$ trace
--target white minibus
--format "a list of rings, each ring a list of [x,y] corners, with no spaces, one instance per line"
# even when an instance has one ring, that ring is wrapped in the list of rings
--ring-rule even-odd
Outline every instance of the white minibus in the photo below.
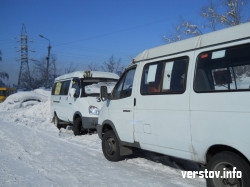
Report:
[[[104,85],[108,87],[110,91],[111,91],[117,81],[119,76],[113,73],[93,71],[78,71],[71,73],[67,74],[57,77],[53,86],[51,96],[51,107],[53,115],[53,120],[59,129],[66,124],[72,124],[72,129],[75,135],[80,135],[86,132],[90,129],[95,129],[97,124],[98,119],[99,111],[103,103],[99,96],[100,86]]]
[[[101,98],[106,101],[101,110],[98,120],[97,132],[102,141],[102,148],[104,156],[111,161],[121,160],[124,156],[132,153],[134,147],[154,152],[194,161],[206,166],[209,171],[218,171],[222,174],[225,171],[233,172],[237,171],[241,173],[240,177],[227,178],[222,175],[207,179],[207,185],[216,187],[225,186],[237,186],[246,187],[250,186],[250,60],[250,23],[240,25],[192,38],[146,50],[137,56],[122,75],[110,95],[107,92],[105,87],[101,87]]]

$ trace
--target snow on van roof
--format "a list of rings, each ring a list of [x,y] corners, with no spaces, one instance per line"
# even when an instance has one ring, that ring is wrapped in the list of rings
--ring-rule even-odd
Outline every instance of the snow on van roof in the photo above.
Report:
[[[55,79],[56,81],[59,80],[68,79],[74,77],[84,78],[85,77],[100,78],[104,78],[119,79],[119,76],[117,74],[108,72],[94,71],[76,71],[71,73],[65,74],[60,76]]]
[[[231,41],[238,40],[245,38],[250,37],[250,23],[247,23],[236,26],[235,26],[217,31],[206,34],[188,39],[169,44],[168,44],[150,49],[144,51],[134,58],[135,63],[140,61],[161,57],[178,53],[203,47]]]

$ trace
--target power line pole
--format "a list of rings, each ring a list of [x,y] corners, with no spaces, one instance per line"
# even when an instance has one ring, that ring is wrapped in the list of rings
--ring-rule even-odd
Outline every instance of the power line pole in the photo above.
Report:
[[[22,26],[20,38],[20,42],[21,62],[19,73],[18,82],[18,88],[24,88],[29,89],[31,85],[31,80],[29,67],[28,60],[28,38],[25,25],[23,24]]]
[[[42,35],[38,35],[42,38],[43,38],[49,42],[48,49],[48,54],[46,58],[47,62],[46,67],[46,78],[45,76],[46,79],[45,88],[48,88],[49,86],[49,72],[50,58],[50,52],[52,47],[50,43],[50,40]]]

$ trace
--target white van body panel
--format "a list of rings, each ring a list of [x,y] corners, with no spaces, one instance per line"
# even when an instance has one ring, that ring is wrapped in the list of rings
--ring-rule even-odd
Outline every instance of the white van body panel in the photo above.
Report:
[[[67,110],[67,115],[66,113],[67,119],[68,121],[72,123],[73,122],[73,118],[76,111],[80,112],[84,117],[96,117],[94,116],[89,114],[88,107],[83,107],[86,106],[95,106],[100,109],[101,109],[102,105],[103,105],[103,101],[98,102],[96,101],[100,98],[92,97],[87,97],[83,99],[79,98],[75,99],[74,97],[68,97],[68,106],[71,105],[72,110]]]
[[[190,127],[190,105],[189,101],[190,87],[191,83],[188,81],[187,84],[185,93],[181,94],[159,95],[152,95],[142,96],[140,93],[140,86],[134,87],[137,88],[136,103],[134,115],[135,122],[134,127],[135,141],[140,142],[141,149],[149,150],[165,154],[169,154],[175,156],[181,156],[182,158],[191,159],[193,151],[192,147]],[[136,84],[140,85],[142,72],[143,67],[150,61],[146,61],[139,64],[137,69],[138,75],[138,83]],[[181,56],[187,56],[190,60],[193,60],[193,52],[181,54]],[[179,55],[173,55],[174,56],[165,57],[160,60],[169,60],[174,59],[179,57]],[[191,68],[189,68],[187,81],[192,80],[188,77],[191,76]],[[173,66],[172,65],[171,61],[169,66]]]
[[[236,149],[244,155],[250,158],[249,140],[250,124],[250,100],[248,99],[250,95],[249,92],[230,92],[208,93],[196,93],[192,88],[190,96],[190,116],[191,124],[192,143],[194,150],[194,159],[199,162],[203,163],[207,162],[205,156],[208,150],[211,146],[218,145],[222,145],[229,146]],[[195,57],[204,51],[215,50],[217,49],[241,45],[241,44],[250,43],[249,38],[248,40],[233,42],[229,44],[221,45],[217,47],[212,47],[204,49],[198,50],[195,53]],[[191,74],[194,76],[195,72],[195,68]]]
[[[111,121],[115,124],[116,124],[116,128],[119,133],[119,137],[121,141],[132,143],[134,142],[134,137],[133,133],[134,129],[133,116],[134,111],[133,100],[134,99],[131,95],[131,97],[118,100],[116,102],[110,101],[109,104],[109,113],[112,113],[112,117],[113,116]]]

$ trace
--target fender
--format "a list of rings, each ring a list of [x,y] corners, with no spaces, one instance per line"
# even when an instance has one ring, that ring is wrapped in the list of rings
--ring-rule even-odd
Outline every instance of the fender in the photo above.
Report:
[[[100,133],[99,138],[100,136],[101,140],[104,132],[104,128],[103,130],[104,126],[108,125],[111,126],[111,127],[119,141],[120,143],[121,141],[118,134],[116,129],[115,126],[112,121],[108,120],[106,120],[104,121],[103,122],[100,126],[100,128],[99,126],[100,130],[98,134]]]
[[[119,137],[119,136],[115,127],[115,126],[112,121],[108,120],[104,120],[102,124],[103,125],[98,125],[99,127],[97,129],[99,137],[102,139],[103,133],[104,133],[104,129],[103,129],[105,125],[109,125],[111,127],[115,134],[121,145],[121,147],[133,147],[140,148],[140,146],[139,142],[130,143],[122,141],[121,140]]]

